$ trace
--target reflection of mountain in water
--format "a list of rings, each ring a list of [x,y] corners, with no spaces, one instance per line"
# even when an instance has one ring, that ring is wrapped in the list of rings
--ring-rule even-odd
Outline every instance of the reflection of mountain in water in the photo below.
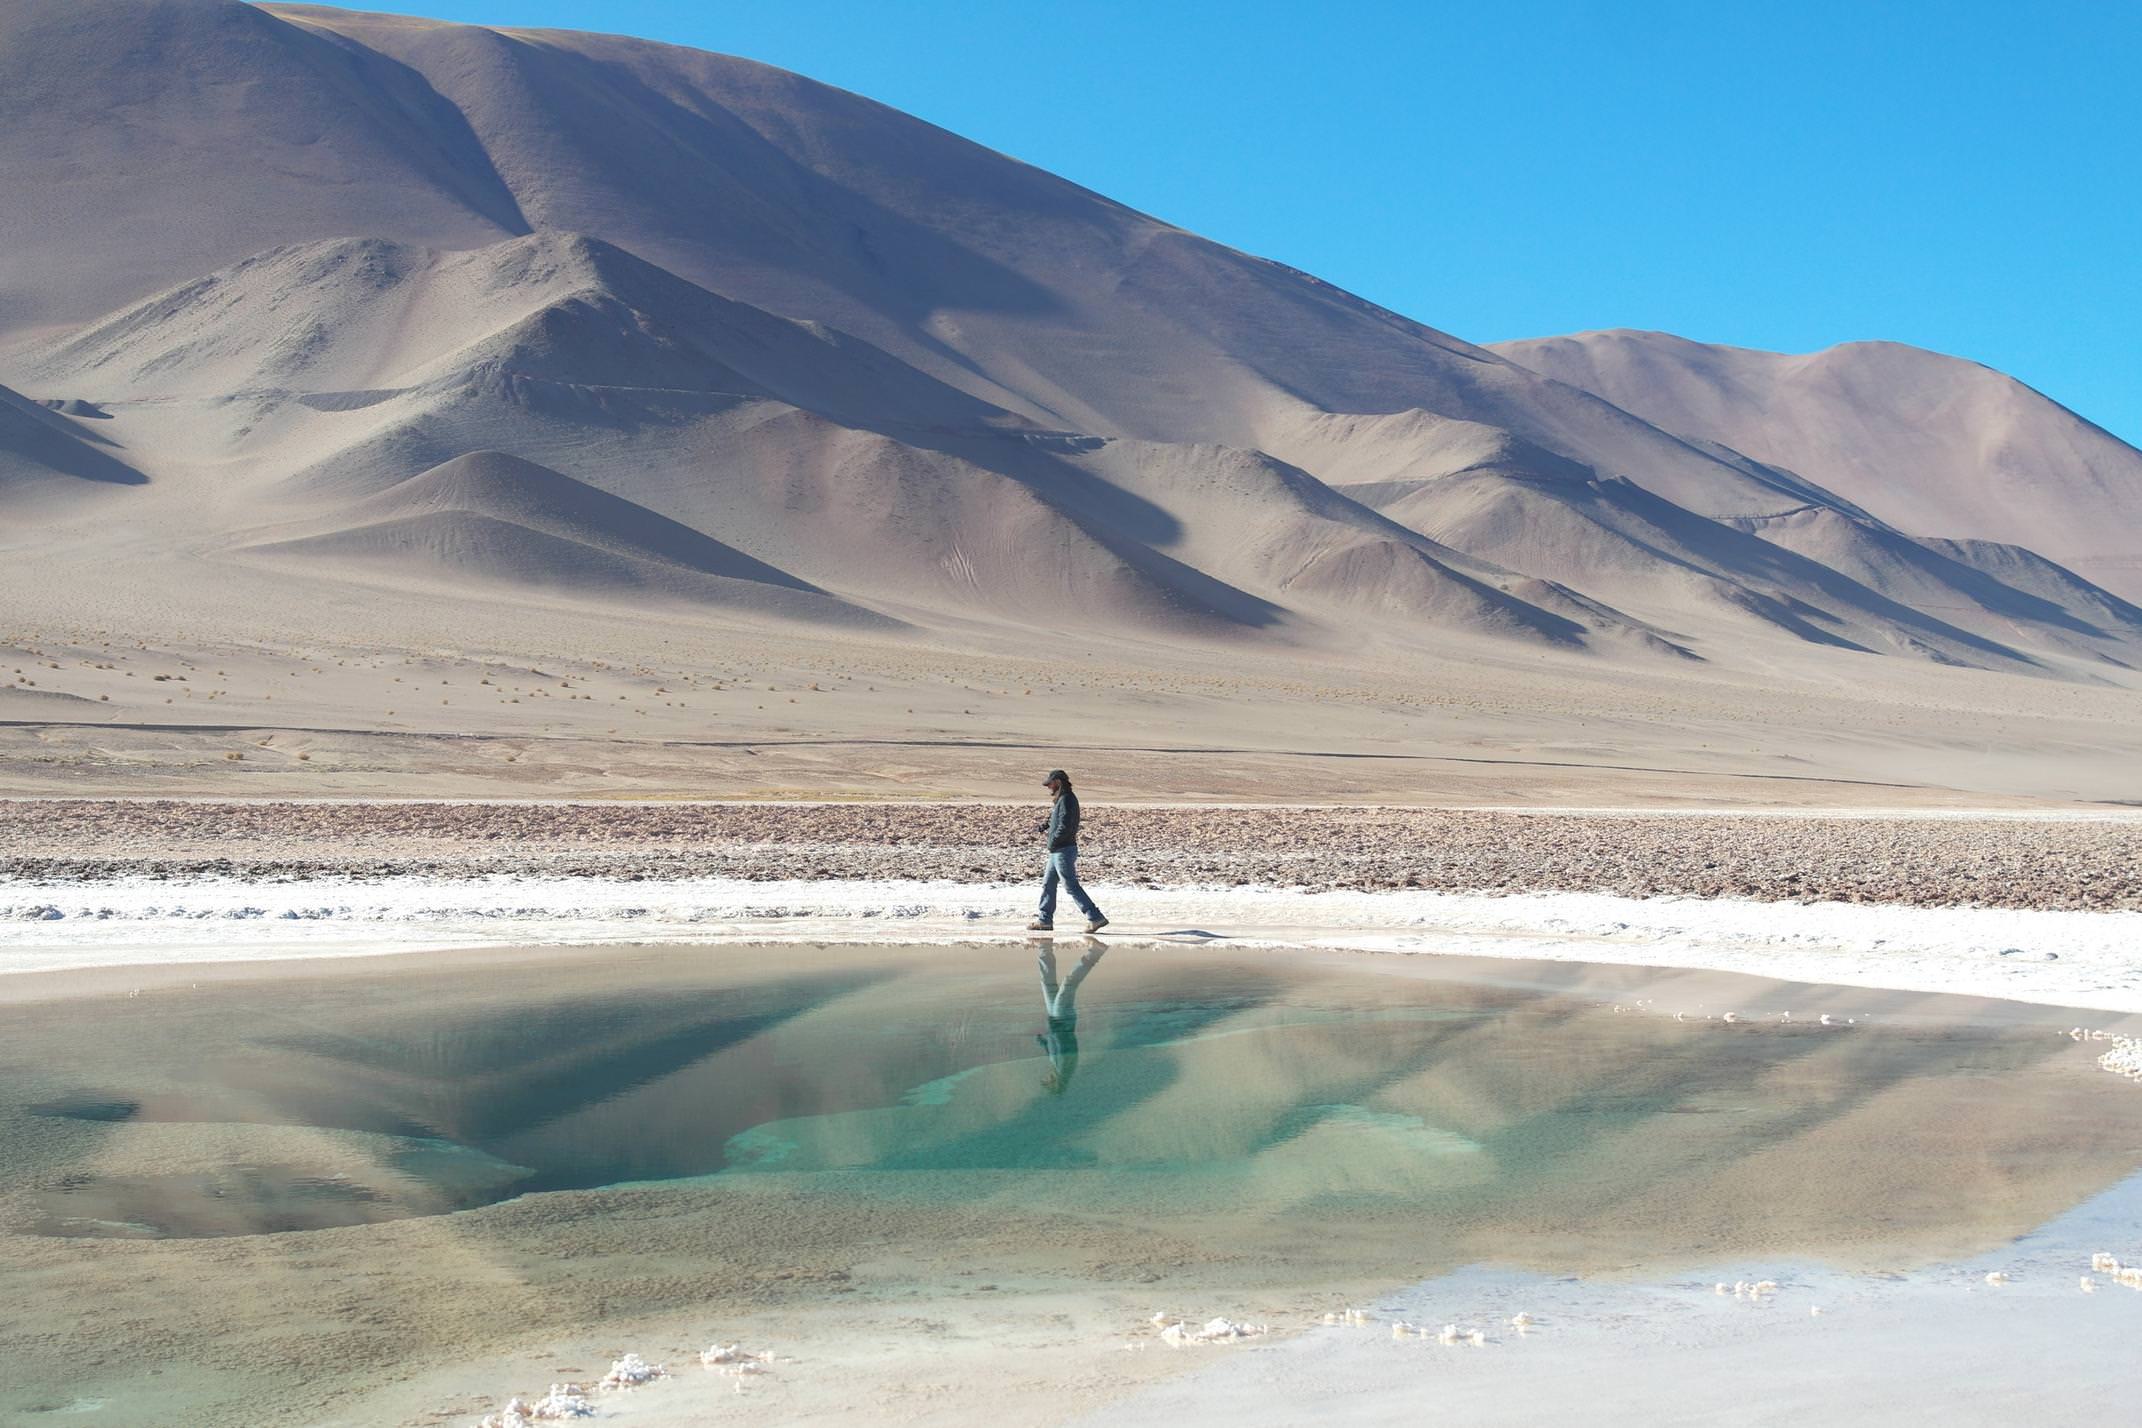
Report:
[[[940,1189],[968,1176],[1001,1192],[1009,1172],[1038,1207],[1275,1229],[1387,1238],[1398,1224],[1412,1247],[1472,1257],[1597,1265],[1660,1255],[1686,1260],[1753,1243],[1847,1255],[1852,1244],[1915,1245],[1914,1255],[1973,1249],[2017,1234],[2132,1170],[2142,1156],[2112,1152],[2088,1123],[2104,1102],[2036,1069],[2058,1049],[2043,1035],[1976,1028],[1917,1030],[1691,1024],[1613,1016],[1586,1000],[1442,984],[1421,991],[1437,1006],[1242,1006],[1153,1037],[1171,1018],[1145,1007],[1093,1011],[1077,1093],[1048,1095],[1045,1056],[984,1066],[897,1103],[759,1125],[730,1145],[738,1169],[789,1176],[828,1171],[845,1184],[909,1193],[918,1174]],[[2115,1102],[2115,1117],[2142,1130],[2142,1107]],[[853,1171],[903,1171],[875,1182]]]
[[[629,994],[516,1008],[511,1016],[457,1016],[414,1029],[398,1028],[357,1036],[326,1034],[277,1043],[292,1056],[288,1090],[277,1098],[279,1110],[300,1122],[440,1137],[535,1167],[516,1192],[583,1187],[635,1176],[656,1178],[706,1173],[719,1168],[718,1143],[703,1138],[709,1124],[752,1113],[750,1092],[742,1087],[706,1097],[689,1120],[639,1117],[620,1107],[646,1088],[684,1075],[826,1002],[861,991],[871,979],[837,975],[793,977],[704,997],[646,999]],[[588,1130],[619,1114],[624,1135],[613,1139]],[[559,1127],[580,1127],[578,1134],[552,1134]]]
[[[749,1082],[696,1098],[695,1116],[616,1114],[611,1108],[763,1036],[786,1020],[868,987],[875,973],[794,976],[698,996],[653,998],[634,990],[565,996],[482,1008],[410,1006],[365,1009],[342,1024],[310,1017],[303,1033],[274,1033],[242,1048],[218,1047],[206,1067],[176,1090],[132,1095],[76,1092],[29,1108],[38,1116],[96,1123],[185,1123],[294,1126],[353,1133],[370,1149],[372,1165],[363,1175],[319,1175],[288,1164],[244,1164],[166,1174],[73,1177],[44,1199],[41,1233],[111,1237],[229,1235],[325,1228],[444,1212],[530,1192],[708,1173],[718,1169],[725,1136],[771,1109],[750,1095]]]
[[[124,1161],[84,1155],[42,1211],[62,1234],[227,1233],[346,1224],[481,1204],[519,1193],[737,1172],[737,1193],[779,1176],[783,1195],[917,1195],[1165,1224],[1186,1235],[1279,1243],[1309,1235],[1333,1253],[1399,1244],[1423,1263],[1495,1258],[1573,1266],[1700,1259],[1755,1245],[1819,1254],[1966,1252],[2017,1235],[2136,1168],[2142,1104],[2111,1078],[2073,1079],[2043,1066],[2068,1045],[2040,1033],[1953,1024],[1867,1028],[1702,1024],[1613,1015],[1585,996],[1199,954],[1192,960],[1119,948],[1080,994],[1076,1085],[1058,1086],[1030,963],[997,950],[826,954],[822,968],[802,974],[792,953],[727,948],[694,978],[667,959],[489,986],[461,974],[405,977],[332,1001],[254,1008],[255,988],[217,989],[122,1038],[69,1040],[62,1021],[19,1027],[27,1052],[76,1079],[41,1090],[36,1113],[68,1122],[79,1144],[121,1149],[143,1121],[320,1130],[321,1165],[271,1157],[143,1178]]]
[[[538,984],[521,993],[437,1002],[388,989],[340,1009],[308,1008],[294,1031],[278,1018],[234,1020],[259,1027],[259,1038],[233,1047],[222,1027],[185,1054],[203,1058],[162,1090],[127,1089],[123,1076],[30,1106],[35,1116],[104,1125],[176,1123],[307,1127],[361,1136],[374,1167],[353,1183],[278,1162],[144,1176],[78,1176],[43,1204],[44,1233],[127,1237],[264,1233],[355,1224],[465,1208],[524,1193],[706,1175],[725,1168],[724,1146],[754,1124],[879,1104],[914,1086],[972,1069],[977,1060],[1016,1053],[1026,1013],[996,1006],[1004,1024],[978,1027],[975,1013],[949,1019],[934,1001],[888,1012],[875,997],[891,968],[850,968],[693,988],[605,988],[566,994]],[[1254,978],[1208,1007],[1173,1005],[1157,1010],[1153,1034],[1177,1034],[1257,1004],[1279,984]]]

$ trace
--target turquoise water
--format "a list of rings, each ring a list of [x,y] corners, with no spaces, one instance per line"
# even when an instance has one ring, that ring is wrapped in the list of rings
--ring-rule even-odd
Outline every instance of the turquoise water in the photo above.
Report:
[[[1161,1305],[1305,1318],[1474,1267],[1531,1287],[1665,1281],[1725,1264],[1820,1265],[1875,1281],[2019,1249],[2041,1227],[2142,1168],[2142,1097],[2055,1030],[2056,1012],[1636,969],[1063,941],[1019,946],[572,949],[15,980],[0,986],[0,1420],[305,1424],[403,1374],[521,1344],[582,1344],[531,1384],[583,1372],[627,1330],[661,1353],[822,1313],[838,1339],[897,1345],[976,1302],[1108,1344]],[[1737,1023],[1661,1015],[1652,996],[1738,1008]]]
[[[1908,1027],[1692,1022],[1613,1011],[1595,995],[1496,981],[1392,975],[1394,961],[1064,943],[957,949],[797,948],[570,954],[506,975],[395,966],[392,975],[238,983],[0,1014],[14,1052],[0,1094],[45,1131],[58,1159],[11,1197],[31,1233],[55,1237],[174,1238],[290,1233],[452,1212],[545,1192],[721,1177],[819,1177],[845,1194],[1001,1195],[1005,1176],[1028,1177],[1033,1197],[1267,1218],[1432,1215],[1439,1226],[1484,1228],[1543,1215],[1671,1240],[1678,1211],[1725,1237],[1756,1229],[1712,1184],[1727,1166],[1834,1137],[1887,1136],[1952,1187],[1932,1195],[1922,1186],[1871,1217],[1863,1197],[1896,1192],[1880,1174],[1824,1205],[1775,1207],[1776,1187],[1749,1193],[1783,1231],[1848,1240],[1874,1220],[1928,1231],[2031,1125],[2032,1076],[2067,1046],[2038,1032],[1922,1019]],[[1941,1106],[1970,1107],[1981,1129],[1962,1143],[1939,1130]],[[98,1153],[154,1136],[158,1157]],[[97,1035],[68,1036],[68,1017],[98,1023]],[[2104,1176],[2132,1166],[2124,1151],[2105,1158]]]
[[[1424,1063],[1436,1029],[1493,1015],[1486,1005],[1384,1004],[1359,987],[1311,986],[1278,966],[1201,956],[1196,966],[1146,952],[1109,952],[1073,943],[1062,952],[824,954],[835,966],[808,970],[809,953],[726,950],[679,986],[688,955],[637,966],[622,958],[612,985],[555,992],[540,980],[484,987],[475,1006],[407,977],[383,985],[316,989],[294,1006],[282,987],[207,990],[147,1011],[134,998],[101,1012],[153,1024],[119,1042],[66,1048],[36,1068],[21,1104],[30,1116],[91,1131],[122,1126],[286,1126],[376,1136],[379,1174],[357,1180],[287,1164],[235,1164],[155,1178],[74,1173],[44,1195],[40,1234],[175,1236],[275,1233],[458,1210],[526,1194],[731,1173],[868,1166],[888,1170],[1217,1165],[1258,1147],[1188,1142],[1112,1152],[1093,1133],[1165,1095],[1185,1069],[1325,1039],[1345,1039],[1372,1058],[1337,1078],[1309,1077],[1277,1107],[1263,1090],[1240,1134],[1266,1148],[1346,1125],[1370,1139],[1474,1147],[1411,1116],[1317,1096],[1366,1093]]]

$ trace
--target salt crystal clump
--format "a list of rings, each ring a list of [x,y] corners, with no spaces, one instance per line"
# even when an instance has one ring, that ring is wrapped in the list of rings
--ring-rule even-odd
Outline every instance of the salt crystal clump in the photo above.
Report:
[[[2142,1038],[2112,1037],[2113,1047],[2098,1057],[2098,1063],[2103,1069],[2138,1082],[2142,1082]]]
[[[1223,1317],[1215,1317],[1202,1325],[1193,1327],[1178,1321],[1167,1323],[1161,1330],[1160,1339],[1172,1347],[1218,1343],[1262,1336],[1269,1332],[1268,1325],[1239,1323]],[[1333,1316],[1326,1316],[1328,1322]]]
[[[736,1343],[724,1345],[716,1343],[701,1353],[700,1358],[704,1367],[733,1376],[764,1373],[775,1359],[775,1355],[770,1351],[753,1352],[744,1350]]]
[[[1196,1338],[1201,1342],[1211,1342],[1254,1337],[1266,1332],[1262,1326],[1251,1326],[1234,1322],[1222,1317],[1216,1317],[1208,1321],[1197,1333]]]
[[[595,1410],[580,1386],[575,1384],[552,1384],[546,1394],[531,1404],[515,1396],[499,1411],[480,1420],[478,1428],[529,1428],[533,1424],[594,1416]]]
[[[531,1406],[531,1416],[538,1420],[558,1420],[594,1416],[596,1410],[585,1395],[585,1391],[577,1384],[552,1384],[544,1397]]]
[[[633,1388],[666,1376],[666,1369],[660,1365],[650,1364],[637,1354],[627,1353],[615,1362],[599,1384],[604,1388]]]

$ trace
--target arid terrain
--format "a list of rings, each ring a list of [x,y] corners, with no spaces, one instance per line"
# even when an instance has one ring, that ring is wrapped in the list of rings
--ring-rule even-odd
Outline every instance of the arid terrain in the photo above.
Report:
[[[2033,909],[2142,910],[2142,818],[1653,813],[1377,808],[1088,806],[1088,876],[1104,884],[1471,892],[1555,891]],[[937,881],[994,885],[1027,881],[1039,865],[1033,808],[1001,804],[176,802],[72,800],[0,803],[0,878],[35,884],[119,878],[535,878]]]
[[[0,13],[0,187],[35,200],[0,206],[0,792],[313,796],[955,797],[1023,792],[1030,767],[1078,763],[1106,795],[1227,802],[1992,804],[2142,801],[2142,453],[2033,390],[1971,361],[1878,342],[1783,357],[1628,331],[1483,347],[1120,204],[864,98],[749,61],[630,39],[219,0],[19,0]]]
[[[0,688],[0,794],[43,796],[837,798],[1034,798],[1044,770],[1063,765],[1103,800],[1608,806],[2106,806],[2142,802],[2142,722],[2133,692],[1882,659],[1880,681],[1793,682],[1707,664],[1663,684],[1647,669],[1581,659],[1559,664],[1487,644],[1465,659],[1446,649],[1365,664],[1324,651],[1251,658],[1234,651],[1075,640],[1056,648],[954,647],[941,639],[884,645],[798,634],[783,639],[651,612],[629,621],[576,610],[543,617],[540,655],[516,647],[530,633],[522,611],[382,594],[309,609],[312,636],[145,640],[102,625],[66,638],[18,639]],[[279,607],[271,602],[233,617],[267,624]],[[386,624],[366,642],[336,621]]]

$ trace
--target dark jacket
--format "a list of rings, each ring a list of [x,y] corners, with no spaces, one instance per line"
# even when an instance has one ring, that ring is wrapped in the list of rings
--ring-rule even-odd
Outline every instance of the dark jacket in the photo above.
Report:
[[[1076,846],[1080,821],[1080,806],[1075,793],[1067,787],[1055,798],[1050,815],[1043,828],[1047,835],[1047,847],[1051,853]]]

